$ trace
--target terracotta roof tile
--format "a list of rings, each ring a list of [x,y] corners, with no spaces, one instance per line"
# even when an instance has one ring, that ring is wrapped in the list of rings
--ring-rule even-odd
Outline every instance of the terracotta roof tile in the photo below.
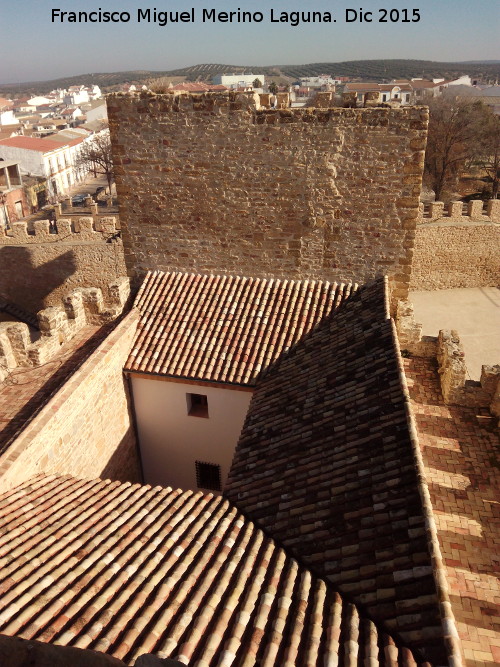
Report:
[[[54,139],[49,140],[41,138],[36,138],[19,135],[5,139],[0,141],[0,148],[3,144],[4,146],[15,147],[45,153],[56,150],[61,147],[66,146],[73,146],[82,142],[84,138],[79,138],[71,140],[62,137],[59,141]],[[58,143],[61,145],[53,145]]]
[[[219,382],[252,385],[261,371],[272,363],[342,303],[357,286],[315,281],[300,281],[250,278],[246,277],[154,272],[146,276],[135,303],[142,315],[137,336],[126,364],[126,370]]]
[[[419,482],[407,417],[407,408],[393,336],[393,325],[388,315],[386,286],[383,279],[361,289],[265,373],[257,383],[224,492],[242,511],[318,574],[364,605],[373,617],[401,634],[406,645],[421,648],[431,660],[447,661],[428,539],[426,516],[419,493]]]
[[[410,651],[397,648],[393,640],[327,584],[310,573],[223,498],[191,492],[97,480],[78,480],[64,476],[39,476],[0,497],[0,633],[62,645],[103,651],[132,664],[139,655],[148,652],[202,667],[257,665],[358,665],[360,660],[373,667],[387,663],[388,654],[408,667],[416,664]]]

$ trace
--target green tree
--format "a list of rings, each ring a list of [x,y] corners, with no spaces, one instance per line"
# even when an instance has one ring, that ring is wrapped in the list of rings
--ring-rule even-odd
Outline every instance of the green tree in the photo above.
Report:
[[[262,83],[259,78],[256,78],[253,82],[253,88],[262,88]]]
[[[270,83],[268,87],[269,92],[274,95],[278,92],[278,86],[274,81]]]

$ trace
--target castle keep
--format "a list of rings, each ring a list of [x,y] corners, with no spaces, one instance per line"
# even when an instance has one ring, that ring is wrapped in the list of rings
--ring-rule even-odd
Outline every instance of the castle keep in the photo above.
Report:
[[[409,283],[425,146],[428,112],[425,108],[387,109],[261,109],[257,98],[245,94],[161,95],[145,93],[135,97],[112,94],[108,99],[108,113],[115,154],[117,182],[127,267],[135,277],[149,270],[182,270],[299,279],[308,278],[365,282],[384,273],[391,277],[394,298],[406,297]]]

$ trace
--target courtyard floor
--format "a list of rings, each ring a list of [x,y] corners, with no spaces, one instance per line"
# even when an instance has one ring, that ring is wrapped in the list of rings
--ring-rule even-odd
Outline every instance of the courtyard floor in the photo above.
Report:
[[[449,590],[450,599],[467,664],[476,667],[491,667],[500,661],[500,586],[498,576],[500,569],[500,452],[497,422],[488,412],[461,407],[444,405],[440,389],[436,361],[417,357],[403,360],[424,463]]]
[[[494,365],[500,363],[500,289],[493,287],[461,288],[447,290],[410,292],[409,299],[414,304],[415,320],[423,325],[422,335],[437,336],[439,329],[453,329],[457,330],[465,352],[465,361],[470,379],[479,381],[482,364]]]

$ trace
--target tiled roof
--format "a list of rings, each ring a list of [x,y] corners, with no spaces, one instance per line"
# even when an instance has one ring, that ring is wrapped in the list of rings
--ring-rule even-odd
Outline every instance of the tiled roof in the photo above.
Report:
[[[11,138],[0,140],[0,148],[2,145],[36,151],[43,153],[55,150],[57,147],[50,143],[47,143],[45,139],[33,138],[19,135]]]
[[[0,497],[0,633],[66,646],[95,649],[112,655],[131,665],[140,654],[151,653],[201,667],[230,666],[284,666],[365,665],[416,666],[410,650],[397,648],[393,640],[323,581],[311,574],[222,497],[162,488],[98,480],[84,481],[65,476],[40,476]]]
[[[444,665],[446,655],[427,531],[428,523],[419,493],[419,477],[414,459],[415,451],[407,420],[407,406],[401,382],[399,360],[394,346],[392,322],[388,317],[386,288],[383,279],[361,289],[269,370],[258,380],[224,492],[244,513],[283,544],[288,551],[365,607],[372,616],[400,634],[407,645],[422,648],[430,659]]]
[[[363,83],[350,83],[346,84],[345,89],[347,91],[357,91],[362,92],[369,91],[367,92],[374,91],[379,91],[379,84],[375,82],[365,82]]]
[[[126,370],[225,383],[254,384],[259,373],[306,334],[355,290],[358,286],[314,281],[299,281],[191,274],[153,272],[146,276],[135,302],[142,315],[137,336],[126,364]]]
[[[208,84],[201,82],[182,82],[175,85],[170,90],[176,91],[199,92],[205,92],[226,91],[227,87],[220,84]]]

